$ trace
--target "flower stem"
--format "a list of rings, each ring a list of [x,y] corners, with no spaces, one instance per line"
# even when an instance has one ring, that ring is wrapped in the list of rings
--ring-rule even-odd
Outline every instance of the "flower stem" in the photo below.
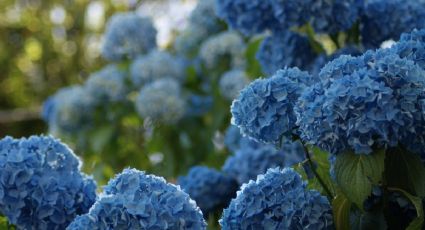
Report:
[[[330,190],[326,185],[322,179],[317,172],[314,165],[309,151],[307,147],[303,144],[302,144],[308,162],[310,166],[312,171],[315,176],[330,200],[334,199],[333,198],[332,192]]]

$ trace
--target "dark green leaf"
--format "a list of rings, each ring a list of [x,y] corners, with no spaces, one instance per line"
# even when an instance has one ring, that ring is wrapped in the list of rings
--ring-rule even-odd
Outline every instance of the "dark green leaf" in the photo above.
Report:
[[[261,66],[256,57],[256,54],[262,41],[263,41],[263,38],[259,38],[261,39],[256,39],[250,42],[246,50],[247,67],[246,72],[247,72],[249,77],[256,78],[262,75],[262,71]]]
[[[387,156],[385,162],[385,174],[388,186],[402,189],[409,193],[419,197],[425,198],[425,168],[419,156],[400,149],[392,149],[387,152]]]
[[[350,229],[350,218],[351,202],[342,194],[338,194],[334,199],[332,202],[332,205],[334,220],[335,229],[340,230]]]
[[[115,129],[113,126],[109,125],[105,125],[105,126],[97,128],[93,133],[91,136],[91,145],[92,149],[96,152],[101,152],[106,145],[108,144],[112,137],[115,131]]]
[[[389,188],[389,190],[394,191],[396,191],[402,193],[406,198],[410,200],[414,206],[417,212],[417,218],[414,219],[410,224],[407,229],[408,230],[421,230],[424,222],[424,212],[422,203],[422,199],[419,197],[411,195],[411,194],[404,190],[396,188]]]
[[[347,198],[358,206],[363,211],[363,202],[371,193],[372,189],[372,185],[377,184],[381,181],[384,169],[385,151],[379,151],[369,155],[350,153],[338,154],[335,164],[335,174],[337,183]]]
[[[386,230],[388,229],[388,225],[385,219],[385,217],[382,211],[377,211],[367,212],[363,213],[358,210],[357,210],[352,213],[353,217],[351,222],[351,226],[350,226],[352,230]]]

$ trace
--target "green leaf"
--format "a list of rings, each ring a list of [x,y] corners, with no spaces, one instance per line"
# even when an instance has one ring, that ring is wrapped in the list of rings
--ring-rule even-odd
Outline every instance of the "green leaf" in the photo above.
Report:
[[[312,152],[312,159],[316,164],[317,167],[316,170],[317,173],[323,181],[332,194],[333,195],[335,195],[335,187],[332,179],[330,175],[330,171],[329,154],[327,152],[315,147],[313,147],[310,152]],[[321,188],[320,184],[319,185]]]
[[[372,189],[372,185],[377,184],[381,181],[384,169],[385,151],[379,151],[371,154],[370,155],[350,153],[345,153],[337,155],[335,165],[335,171],[337,184],[349,200],[356,204],[363,211],[363,202],[371,193]]]
[[[105,126],[97,128],[92,134],[90,138],[91,140],[91,145],[92,149],[96,152],[101,152],[103,149],[109,142],[113,136],[113,135],[115,131],[115,127],[111,125],[105,125]]]
[[[419,197],[412,195],[406,191],[398,188],[387,188],[392,191],[396,191],[402,193],[405,197],[411,201],[415,208],[417,212],[417,218],[414,219],[407,228],[406,230],[421,230],[424,222],[424,212],[422,204],[422,199]]]
[[[386,178],[388,187],[394,187],[402,189],[409,193],[419,197],[424,198],[425,196],[425,168],[419,156],[400,149],[391,149],[387,151],[385,163],[385,178]]]
[[[334,223],[335,227],[337,230],[341,230],[350,229],[350,218],[351,202],[342,194],[338,194],[334,199],[332,202],[332,207],[334,219]]]
[[[356,209],[352,212],[353,221],[351,222],[351,226],[350,226],[352,230],[386,230],[388,229],[388,225],[385,219],[384,213],[380,210],[371,211],[363,213]]]
[[[263,38],[257,38],[250,42],[247,47],[245,54],[247,62],[247,67],[246,72],[249,74],[247,75],[254,78],[254,79],[262,75],[262,71],[261,66],[256,57],[256,54],[262,41],[263,41]]]

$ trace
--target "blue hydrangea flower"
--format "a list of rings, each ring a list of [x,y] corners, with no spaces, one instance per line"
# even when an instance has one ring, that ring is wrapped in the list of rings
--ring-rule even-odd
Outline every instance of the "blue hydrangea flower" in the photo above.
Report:
[[[224,139],[224,143],[227,148],[232,152],[234,152],[240,148],[240,143],[242,138],[243,138],[239,128],[238,127],[234,125],[230,125],[226,130],[225,132]]]
[[[318,1],[306,0],[269,0],[270,4],[272,5],[274,17],[279,23],[279,28],[283,28],[288,29],[295,26],[301,26],[307,23],[311,16],[310,7],[314,3]],[[270,27],[271,30],[276,28]]]
[[[312,83],[313,79],[307,72],[300,71],[297,67],[280,70],[270,78],[266,79],[259,79],[253,82],[241,91],[240,96],[233,103],[231,107],[232,119],[232,124],[239,126],[243,134],[260,141],[268,143],[277,143],[281,140],[282,136],[291,136],[294,132],[296,117],[293,108],[298,98],[305,88]]]
[[[309,2],[308,6],[310,13],[310,22],[316,32],[321,33],[335,34],[340,31],[345,31],[350,29],[360,17],[363,7],[365,0],[318,0]]]
[[[278,70],[287,67],[297,67],[303,70],[308,70],[310,65],[315,61],[316,55],[311,47],[307,37],[288,31],[278,33],[268,37],[263,40],[256,55],[257,60],[260,62],[263,71],[267,74],[272,74]]]
[[[251,35],[253,34],[260,33],[268,29],[280,27],[278,20],[275,18],[271,1],[267,0],[216,0],[217,4],[217,15],[223,19],[229,24],[231,28],[238,30],[247,35]]]
[[[398,54],[402,58],[406,58],[413,61],[422,68],[425,69],[425,29],[420,30],[415,30],[410,33],[406,33],[402,35],[400,41],[395,44],[395,45],[390,48],[391,52]]]
[[[363,53],[363,49],[360,47],[353,45],[346,45],[346,46],[342,48],[335,51],[335,52],[328,56],[324,55],[320,55],[316,58],[309,71],[312,75],[317,75],[319,74],[321,69],[329,62],[343,55],[349,55],[354,57],[361,56]]]
[[[362,16],[361,26],[362,42],[366,47],[375,48],[380,46],[382,42],[393,39],[394,40],[398,39],[401,34],[405,32],[409,32],[416,28],[425,28],[425,5],[416,0],[370,0],[365,2],[363,17]]]
[[[324,76],[329,76],[328,80],[324,80],[321,83],[310,88],[300,97],[300,101],[296,109],[302,138],[314,145],[334,154],[350,151],[360,154],[369,154],[376,148],[383,148],[396,146],[400,144],[413,151],[424,145],[423,134],[424,134],[421,102],[425,95],[423,90],[425,86],[424,71],[412,61],[401,58],[387,49],[374,52],[368,52],[363,56],[355,58],[343,56],[331,62],[322,69],[320,79],[325,79]]]
[[[194,117],[201,116],[209,112],[211,109],[213,105],[214,101],[213,102],[213,97],[209,96],[205,96],[193,94],[192,94],[188,97],[187,102],[186,111],[185,116],[190,117]]]
[[[215,8],[215,0],[203,0],[198,2],[196,6],[191,13],[189,18],[189,22],[191,26],[195,26],[199,28],[203,28],[211,33],[216,33],[223,29],[223,25],[217,17],[216,15]]]
[[[199,54],[203,62],[208,69],[218,68],[217,67],[223,59],[229,58],[231,68],[243,68],[245,65],[245,50],[246,46],[241,36],[237,32],[233,31],[225,31],[209,38],[204,42],[202,43]]]
[[[178,54],[183,56],[192,57],[196,55],[200,45],[203,41],[205,39],[210,35],[210,32],[207,30],[205,28],[193,25],[189,25],[188,27],[176,36],[174,43],[174,48]]]
[[[132,63],[130,72],[131,72],[132,81],[136,87],[140,87],[145,84],[161,78],[172,78],[178,81],[183,81],[186,75],[185,66],[183,59],[176,57],[165,51],[154,50],[147,55],[139,57]]]
[[[49,132],[54,133],[71,134],[89,128],[93,119],[94,101],[90,94],[81,86],[71,86],[69,87],[63,88],[47,99],[43,107],[43,117],[49,125]]]
[[[0,212],[8,218],[9,223],[15,225],[20,229],[63,229],[78,215],[86,213],[94,202],[96,197],[96,185],[93,179],[80,172],[81,163],[78,158],[68,147],[52,137],[32,136],[28,138],[15,139],[10,137],[3,138],[0,143]]]
[[[303,149],[297,148],[295,144],[291,142],[287,142],[282,149],[276,149],[275,145],[259,143],[244,137],[242,137],[239,144],[239,148],[235,150],[235,154],[227,159],[222,168],[222,171],[233,178],[237,180],[240,185],[256,178],[258,175],[263,174],[270,168],[290,166],[300,162],[304,159]]]
[[[72,224],[68,227],[68,230],[127,229],[182,229],[193,230],[206,229],[206,224],[203,218],[201,210],[197,207],[195,202],[184,192],[177,186],[168,183],[162,178],[151,175],[147,175],[143,172],[133,169],[125,169],[122,173],[118,175],[107,184],[104,188],[104,192],[99,198],[87,214],[76,218]]]
[[[223,230],[240,229],[280,229],[284,230],[288,229],[334,229],[333,223],[332,210],[328,200],[317,191],[307,190],[306,183],[302,181],[301,176],[292,169],[286,168],[282,170],[276,168],[274,169],[269,169],[265,175],[258,176],[257,180],[244,185],[238,193],[236,198],[232,200],[229,207],[224,210],[220,223]]]
[[[127,58],[133,58],[138,55],[143,54],[156,47],[156,36],[157,32],[149,18],[141,17],[134,13],[117,13],[111,17],[106,26],[104,38],[104,42],[102,48],[102,55],[106,60],[117,61]]]
[[[192,199],[194,199],[206,217],[210,213],[221,208],[227,207],[231,199],[234,198],[239,187],[237,182],[233,179],[216,170],[201,166],[195,166],[190,169],[187,176],[183,176],[179,177],[177,183],[181,186],[182,190],[189,194]]]
[[[155,121],[163,122],[167,124],[173,124],[179,121],[185,114],[185,108],[186,106],[185,101],[182,97],[181,92],[181,87],[178,82],[173,79],[167,78],[157,80],[145,86],[141,89],[139,94],[136,100],[136,107],[137,111],[142,118],[149,118]]]
[[[231,70],[227,72],[222,75],[219,82],[220,92],[222,96],[229,100],[233,100],[234,99],[238,96],[240,92],[249,82],[249,80],[246,74],[243,70],[239,70],[237,69],[235,70]]]
[[[88,79],[85,84],[85,88],[88,94],[94,99],[95,103],[100,104],[111,102],[117,102],[125,100],[126,97],[129,90],[126,84],[126,80],[125,73],[121,70],[115,65],[108,65],[101,70],[91,75]]]

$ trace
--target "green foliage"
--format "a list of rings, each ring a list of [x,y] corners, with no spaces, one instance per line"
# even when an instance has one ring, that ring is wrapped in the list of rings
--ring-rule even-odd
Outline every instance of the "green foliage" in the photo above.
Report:
[[[332,210],[333,210],[335,229],[340,230],[350,229],[350,220],[351,202],[342,194],[338,194],[334,199],[332,202]]]
[[[389,188],[389,190],[399,192],[403,194],[414,206],[417,212],[417,218],[414,219],[410,224],[407,229],[408,230],[421,230],[424,222],[424,212],[423,208],[422,199],[419,197],[414,196],[405,191],[401,189],[395,188]]]
[[[335,170],[336,182],[340,188],[349,200],[356,204],[358,208],[363,209],[363,203],[367,197],[371,194],[372,189],[372,185],[378,185],[382,180],[382,176],[384,171],[385,151],[379,151],[369,155],[349,153],[338,154],[335,164]]]

